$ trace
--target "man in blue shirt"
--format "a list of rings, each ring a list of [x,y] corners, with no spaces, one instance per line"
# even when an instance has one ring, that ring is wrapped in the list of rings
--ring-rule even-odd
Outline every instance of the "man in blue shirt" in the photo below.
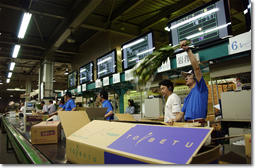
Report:
[[[105,91],[105,90],[101,90],[103,91],[100,91],[99,96],[99,100],[102,104],[102,107],[107,107],[107,110],[104,117],[105,118],[108,120],[112,120],[114,119],[113,114],[113,109],[112,105],[108,99],[108,92]]]
[[[65,96],[66,100],[66,102],[64,106],[60,109],[54,113],[53,113],[49,116],[57,115],[58,113],[58,111],[65,111],[63,110],[68,111],[76,111],[76,106],[74,100],[71,98],[72,96],[70,92],[66,92]]]
[[[186,45],[186,41],[181,41],[180,43],[182,48],[186,51],[189,57],[192,66],[194,70],[191,70],[187,72],[181,72],[181,75],[185,78],[186,82],[186,84],[191,90],[188,96],[185,98],[183,107],[182,108],[180,113],[176,116],[174,120],[173,119],[170,121],[170,125],[172,125],[173,121],[181,121],[184,115],[185,115],[185,121],[190,122],[200,122],[201,124],[205,123],[205,119],[207,114],[208,92],[208,89],[205,82],[200,68],[197,60],[188,45]]]

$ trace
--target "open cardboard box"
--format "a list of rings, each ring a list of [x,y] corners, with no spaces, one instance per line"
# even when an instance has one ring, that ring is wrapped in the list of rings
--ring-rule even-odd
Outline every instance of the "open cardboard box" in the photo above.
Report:
[[[125,114],[121,113],[123,114],[117,113],[115,114],[114,114],[117,118],[119,121],[136,121],[136,119],[130,114]]]
[[[158,125],[162,125],[171,126],[168,123],[154,120],[146,119],[143,120],[143,119],[139,121],[137,121],[131,116],[133,115],[127,114],[115,114],[115,115],[117,118],[118,119],[117,122],[125,122],[139,124],[147,124]],[[173,126],[176,127],[199,127],[202,125],[199,123],[195,123],[179,122],[174,122]]]
[[[213,160],[217,162],[219,151],[219,146],[210,148],[211,149],[204,152],[198,153],[207,138],[212,133],[212,128],[200,128],[198,127],[186,128],[139,124],[128,123],[124,122],[114,122],[94,120],[91,123],[88,116],[85,111],[76,111],[69,113],[62,111],[58,113],[66,136],[66,156],[69,161],[73,163],[84,164],[144,164],[148,163],[153,164],[178,164],[201,163],[211,163]]]
[[[247,156],[251,156],[251,134],[247,134],[243,137],[245,137],[245,152]]]

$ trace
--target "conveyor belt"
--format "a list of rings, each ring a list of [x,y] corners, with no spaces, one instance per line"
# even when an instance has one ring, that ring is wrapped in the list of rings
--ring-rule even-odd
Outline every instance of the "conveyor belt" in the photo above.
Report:
[[[18,118],[2,117],[2,120],[6,130],[8,136],[7,137],[7,141],[11,142],[12,146],[16,153],[21,163],[29,164],[27,163],[36,164],[48,164],[55,163],[59,164],[68,162],[67,161],[65,155],[66,151],[65,150],[65,138],[63,130],[61,134],[62,135],[58,143],[54,144],[34,145],[31,144],[31,129],[32,125],[27,123],[25,127],[20,125],[20,121],[22,121]],[[7,151],[9,147],[7,145]]]

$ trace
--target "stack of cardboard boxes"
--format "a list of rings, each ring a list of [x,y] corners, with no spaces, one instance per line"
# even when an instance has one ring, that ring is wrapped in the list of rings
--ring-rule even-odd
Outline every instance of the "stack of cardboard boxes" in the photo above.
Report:
[[[216,85],[213,85],[213,96],[214,96],[212,99],[212,94],[211,85],[207,85],[208,89],[208,104],[213,103],[213,99],[214,99],[214,103],[215,105],[219,104],[219,102],[217,96],[217,92]],[[227,92],[227,90],[234,90],[236,89],[236,85],[234,84],[222,84],[218,85],[218,95],[220,100],[221,98],[221,92]],[[218,110],[219,109],[215,109],[215,113],[217,114]]]

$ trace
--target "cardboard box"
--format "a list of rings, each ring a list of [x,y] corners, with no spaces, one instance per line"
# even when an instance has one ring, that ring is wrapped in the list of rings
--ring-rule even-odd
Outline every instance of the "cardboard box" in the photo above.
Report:
[[[49,117],[49,115],[38,115],[26,114],[26,118],[25,121],[28,122],[37,122],[46,121]]]
[[[214,115],[207,115],[206,120],[207,121],[214,121],[215,117]]]
[[[31,129],[31,143],[34,144],[43,144],[58,143],[59,137],[60,139],[61,132],[61,128],[60,121],[44,121],[40,123],[32,126]]]
[[[141,118],[140,121],[162,121],[163,123],[164,119],[156,117],[152,118]]]
[[[122,122],[114,122],[94,120],[90,123],[84,112],[75,113],[80,116],[69,118],[75,114],[61,112],[58,113],[66,136],[66,156],[69,161],[73,163],[84,164],[142,164],[146,163],[155,164],[187,164],[192,163],[193,157],[195,158],[198,152],[204,143],[207,137],[211,134],[212,128],[201,128],[197,127],[191,128],[186,128],[138,124],[134,124]],[[210,163],[212,159],[217,160],[219,152],[219,147],[214,147],[209,152],[209,157],[203,158],[203,163]],[[206,152],[201,152],[198,157],[203,157]],[[75,123],[71,120],[75,118],[79,118]],[[77,125],[75,129],[69,125],[73,126]]]
[[[245,151],[247,156],[251,156],[251,134],[246,134],[245,137]]]
[[[119,121],[136,121],[132,115],[130,114],[118,114],[116,113],[115,115]]]

